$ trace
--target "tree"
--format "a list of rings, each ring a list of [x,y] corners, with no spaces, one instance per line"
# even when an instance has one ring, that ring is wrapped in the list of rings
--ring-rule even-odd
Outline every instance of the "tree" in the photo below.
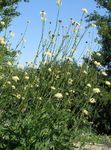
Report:
[[[12,17],[13,18],[20,15],[20,14],[17,10],[18,3],[21,2],[22,0],[4,0],[0,0],[0,19],[2,23],[0,23],[0,31],[4,30],[2,29],[8,27],[9,26],[11,21],[12,21]],[[28,2],[28,0],[23,0],[24,1],[24,2]]]
[[[94,123],[94,127],[98,130],[96,131],[100,133],[111,134],[111,119],[110,121],[111,115],[111,111],[110,113],[111,107],[111,0],[94,0],[97,4],[97,8],[102,8],[105,13],[103,14],[99,14],[99,12],[95,11],[89,15],[87,17],[87,21],[91,23],[94,22],[96,25],[98,33],[99,38],[97,39],[98,45],[99,43],[101,47],[99,51],[93,53],[90,60],[87,58],[84,59],[86,63],[89,62],[87,63],[91,66],[90,67],[95,69],[97,73],[97,77],[98,85],[99,86],[101,90],[101,94],[99,96],[95,96],[96,100],[97,98],[97,102],[95,105],[93,109],[94,111],[96,110],[98,111],[94,114],[92,116],[91,121],[92,119]]]
[[[13,18],[20,15],[21,14],[17,11],[17,7],[19,3],[20,2],[25,1],[23,2],[27,2],[30,0],[0,0],[0,31],[2,32],[4,28],[7,28],[10,24]],[[14,61],[14,59],[16,55],[17,51],[15,51],[11,48],[12,49],[7,48],[9,47],[7,42],[5,41],[7,41],[5,35],[3,36],[5,37],[0,37],[0,64],[2,64],[3,63],[12,60],[10,61]]]
[[[99,37],[98,42],[101,46],[100,52],[102,56],[101,57],[102,59],[100,61],[102,66],[106,71],[107,69],[108,76],[111,76],[111,0],[95,0],[97,4],[98,9],[99,8],[103,8],[105,10],[105,14],[104,15],[100,15],[97,11],[95,11],[91,14],[88,16],[88,20],[86,21],[92,22],[90,21],[94,21],[97,27],[97,29]],[[94,54],[93,58],[96,57]]]

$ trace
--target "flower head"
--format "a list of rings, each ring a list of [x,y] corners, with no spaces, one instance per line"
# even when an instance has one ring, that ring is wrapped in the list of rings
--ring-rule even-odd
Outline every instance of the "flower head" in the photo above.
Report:
[[[90,113],[85,109],[84,108],[83,112],[86,116],[87,115]]]
[[[93,88],[93,92],[96,93],[100,93],[101,92],[99,88]]]
[[[19,80],[20,80],[18,76],[13,76],[12,79],[13,80],[16,82]]]
[[[41,19],[41,21],[46,21],[47,20],[46,16],[46,12],[45,11],[41,11],[40,13]]]
[[[5,22],[4,21],[0,21],[0,25],[3,26],[5,26]]]
[[[107,76],[107,73],[104,71],[103,71],[100,73],[104,76]]]
[[[94,64],[98,67],[102,66],[101,65],[101,63],[96,61],[94,61]]]
[[[91,84],[89,83],[88,82],[87,87],[91,87]]]
[[[25,78],[25,80],[29,80],[29,76],[26,75]]]
[[[12,66],[12,64],[9,60],[7,63],[8,66]]]
[[[92,103],[96,103],[96,100],[94,98],[90,98],[89,102]]]
[[[88,10],[86,8],[82,8],[82,12],[86,14],[88,13]]]
[[[5,37],[0,37],[0,43],[1,45],[5,45],[6,43],[5,39],[3,38]]]
[[[111,85],[111,83],[109,81],[105,81],[105,84],[109,86]]]
[[[59,8],[62,4],[62,0],[56,0],[56,3]]]
[[[63,95],[61,93],[57,93],[53,96],[59,99],[63,98]]]
[[[57,89],[53,86],[51,86],[51,89],[53,90]]]
[[[92,27],[96,27],[96,24],[92,23],[91,25]]]
[[[97,56],[101,56],[101,53],[97,52],[96,54]]]

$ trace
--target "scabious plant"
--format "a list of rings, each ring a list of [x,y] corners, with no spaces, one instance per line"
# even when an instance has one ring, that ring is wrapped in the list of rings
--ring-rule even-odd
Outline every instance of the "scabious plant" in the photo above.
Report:
[[[57,0],[58,12],[56,20],[56,24],[54,30],[48,32],[47,37],[44,37],[46,18],[46,12],[41,10],[40,15],[42,23],[42,32],[39,44],[36,52],[35,57],[33,62],[27,62],[25,68],[20,68],[16,61],[10,61],[10,58],[0,64],[0,106],[2,106],[0,109],[0,137],[1,141],[0,146],[1,149],[33,149],[38,150],[47,149],[45,150],[54,149],[65,149],[69,150],[74,149],[74,141],[77,134],[80,130],[84,132],[91,132],[92,123],[94,119],[92,116],[95,110],[94,109],[98,102],[98,97],[102,95],[102,90],[97,81],[97,71],[93,68],[89,68],[89,64],[83,62],[80,67],[74,58],[75,51],[77,51],[82,38],[88,29],[89,28],[85,28],[85,31],[80,35],[81,31],[81,27],[84,16],[87,12],[86,8],[82,9],[82,16],[80,22],[75,21],[71,17],[68,28],[62,25],[62,20],[59,20],[60,7],[63,1]],[[25,37],[25,35],[25,32],[15,48],[16,52]],[[110,86],[110,81],[103,82],[106,86]],[[3,43],[1,50],[2,49],[9,43]],[[39,56],[41,58],[40,62],[41,63],[37,64],[37,60],[39,60]],[[99,66],[97,61],[95,64],[94,62],[95,67]],[[104,73],[100,73],[105,77],[107,75]],[[16,54],[12,57],[16,60],[15,58]],[[64,31],[61,34],[61,30]],[[25,31],[26,33],[27,26]]]

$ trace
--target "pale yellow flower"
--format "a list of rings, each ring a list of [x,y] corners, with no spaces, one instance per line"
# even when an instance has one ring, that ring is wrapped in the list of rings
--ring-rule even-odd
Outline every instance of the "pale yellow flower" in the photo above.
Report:
[[[71,78],[68,80],[68,84],[71,85],[72,85],[73,81]]]
[[[84,108],[83,112],[86,116],[87,115],[90,113],[85,109]]]
[[[40,13],[41,19],[41,21],[46,21],[47,20],[46,16],[46,12],[45,11],[41,11]]]
[[[53,90],[57,89],[53,86],[51,86],[51,89]]]
[[[13,80],[16,82],[19,80],[20,80],[18,76],[13,76],[12,79]]]
[[[47,69],[49,70],[47,71],[52,72],[52,69],[50,68]]]
[[[101,63],[96,61],[94,61],[94,64],[98,67],[102,66],[101,65]]]
[[[111,85],[111,83],[109,81],[105,81],[105,84],[109,86]]]
[[[7,84],[11,85],[11,82],[9,81],[7,81]]]
[[[107,76],[107,73],[104,71],[103,71],[100,73],[104,76]]]
[[[12,64],[9,60],[7,63],[8,66],[12,66]]]
[[[96,103],[96,100],[94,98],[90,98],[89,102],[92,103]]]
[[[96,54],[97,56],[101,56],[101,53],[97,52]]]
[[[16,96],[19,100],[21,97],[21,95],[20,94],[16,94]]]
[[[96,24],[92,23],[91,25],[92,27],[96,27]]]
[[[67,92],[64,94],[67,96],[70,94]]]
[[[84,74],[88,74],[86,70],[83,71]]]
[[[0,21],[0,25],[3,26],[5,26],[5,22],[4,21]]]
[[[29,76],[27,76],[23,77],[27,80],[29,80]]]
[[[5,45],[6,43],[5,39],[3,38],[5,37],[0,37],[0,43],[1,45]]]
[[[82,8],[82,12],[87,14],[88,12],[89,11],[85,8]]]
[[[63,5],[62,4],[62,0],[56,0],[56,4],[59,6]]]
[[[63,98],[63,95],[61,93],[57,93],[53,96],[59,99]]]
[[[91,87],[91,83],[90,85],[88,82],[87,87]]]
[[[15,86],[14,85],[11,86],[13,90],[14,88],[15,90]]]
[[[101,92],[99,88],[93,88],[93,92],[96,93],[100,93]]]

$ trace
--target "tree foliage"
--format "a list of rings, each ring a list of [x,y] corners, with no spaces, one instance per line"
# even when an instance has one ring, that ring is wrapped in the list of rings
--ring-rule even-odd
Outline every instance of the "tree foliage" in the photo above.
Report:
[[[109,0],[95,0],[97,4],[98,9],[99,8],[101,8],[106,12],[102,15],[100,14],[96,11],[95,11],[91,14],[88,16],[88,20],[86,21],[94,21],[97,27],[97,29],[99,37],[98,42],[101,46],[100,52],[102,56],[102,59],[100,61],[102,65],[107,71],[107,73],[108,73],[110,77],[111,75],[111,1]]]
[[[0,0],[0,20],[5,22],[5,26],[0,26],[0,31],[2,31],[2,29],[10,25],[10,23],[14,17],[21,15],[19,14],[21,13],[17,11],[17,7],[19,2],[23,1],[21,0]],[[28,0],[22,0],[25,1],[23,2],[28,2]]]

